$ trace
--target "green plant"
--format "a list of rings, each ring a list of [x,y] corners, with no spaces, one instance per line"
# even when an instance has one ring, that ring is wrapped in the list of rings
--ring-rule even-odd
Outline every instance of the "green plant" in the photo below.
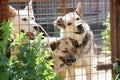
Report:
[[[48,44],[41,41],[43,37],[41,33],[36,36],[34,41],[31,44],[29,38],[25,33],[19,34],[17,34],[17,38],[14,40],[12,44],[9,48],[10,49],[5,48],[7,47],[7,42],[11,33],[12,29],[11,21],[7,21],[9,22],[3,22],[2,26],[0,28],[3,32],[2,36],[0,37],[2,40],[0,42],[1,43],[0,46],[0,79],[3,80],[61,80],[61,77],[57,76],[56,75],[51,66],[52,64],[53,66],[53,60],[49,60],[47,59],[50,55],[50,50],[46,48],[46,44]],[[7,58],[5,54],[6,54],[7,50],[13,49],[11,50],[16,50],[16,43],[18,47],[17,48],[18,52],[16,54],[17,59]],[[22,41],[25,41],[23,44]]]
[[[104,47],[102,49],[103,51],[108,50],[110,50],[110,16],[109,14],[106,20],[103,24],[106,28],[101,34],[102,34],[102,38],[105,39],[104,43]],[[114,67],[115,73],[113,77],[114,80],[120,80],[120,66],[116,66]],[[116,59],[116,62],[119,63],[120,63],[120,59]]]
[[[26,42],[27,40],[27,42],[21,45],[19,45],[18,50],[19,48],[19,53],[17,53],[17,60],[15,60],[15,62],[10,65],[11,67],[11,71],[10,71],[12,74],[11,79],[14,80],[22,79],[25,80],[53,80],[55,76],[55,74],[50,65],[53,65],[52,60],[47,60],[46,58],[50,56],[50,51],[46,49],[45,44],[43,43],[41,43],[42,34],[40,34],[37,36],[36,37],[34,41],[32,42],[34,43],[29,43],[29,38],[25,35],[23,35],[24,33],[22,35],[23,38],[20,39],[25,39]]]
[[[9,65],[8,67],[9,64],[9,59],[10,58],[6,57],[6,53],[9,52],[10,49],[8,47],[8,42],[10,35],[12,31],[12,25],[11,20],[7,21],[8,22],[3,21],[2,25],[1,23],[0,32],[1,32],[0,39],[0,79],[5,80],[9,80],[10,72],[8,70]]]
[[[106,20],[103,24],[106,28],[103,32],[102,30],[101,36],[102,34],[102,38],[104,39],[103,45],[104,43],[104,47],[102,49],[103,51],[110,50],[110,15],[108,15]]]
[[[116,61],[118,64],[118,65],[114,67],[114,72],[115,70],[114,77],[115,75],[114,80],[120,80],[120,69],[119,62],[120,64],[120,59],[116,59]]]

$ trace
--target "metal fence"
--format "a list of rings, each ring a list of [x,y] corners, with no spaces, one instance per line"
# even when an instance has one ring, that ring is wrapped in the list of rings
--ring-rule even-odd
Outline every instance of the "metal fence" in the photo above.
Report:
[[[35,19],[35,21],[43,27],[49,36],[51,39],[51,37],[55,37],[59,38],[60,36],[60,29],[53,25],[53,23],[57,18],[58,16],[62,16],[70,12],[74,12],[76,8],[78,3],[81,2],[83,7],[82,6],[82,11],[83,15],[82,19],[86,21],[89,25],[91,30],[93,31],[94,35],[94,41],[97,45],[97,49],[99,53],[95,54],[97,55],[98,64],[103,64],[107,63],[108,57],[111,57],[111,53],[109,49],[109,51],[104,51],[103,53],[102,49],[104,46],[104,41],[108,39],[107,37],[103,39],[101,35],[101,31],[102,32],[107,28],[103,24],[106,20],[108,16],[109,14],[110,16],[110,0],[33,0],[32,5],[34,13]],[[101,71],[97,71],[97,73],[92,73],[96,75],[92,76],[95,77],[94,80],[112,80],[111,71],[112,70],[103,70]],[[27,4],[28,6],[29,0],[9,0],[9,5],[10,5],[15,8],[18,12],[19,14],[19,10],[24,9]],[[72,75],[76,77],[76,79],[74,80],[86,80],[86,75],[88,75],[90,74],[86,74],[84,68],[75,67],[74,65],[75,71],[75,75]],[[73,77],[68,75],[67,74],[67,79],[69,79],[69,77]],[[91,64],[87,66],[91,66],[93,64]],[[109,35],[105,35],[103,36],[107,36]],[[19,22],[18,26],[20,24]],[[111,60],[112,59],[108,60],[111,61]],[[87,56],[90,57],[92,56]],[[28,16],[27,14],[26,16]],[[66,68],[68,68],[67,66]]]

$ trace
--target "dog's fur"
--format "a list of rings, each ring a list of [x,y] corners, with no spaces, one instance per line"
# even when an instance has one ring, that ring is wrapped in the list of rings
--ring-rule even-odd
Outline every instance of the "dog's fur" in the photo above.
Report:
[[[56,27],[60,28],[61,32],[61,37],[66,38],[64,37],[69,37],[78,41],[79,48],[76,49],[78,50],[77,53],[73,54],[76,58],[76,62],[74,64],[75,67],[84,67],[86,71],[87,80],[94,80],[92,79],[93,75],[92,75],[95,71],[96,73],[94,66],[97,65],[96,54],[95,46],[96,48],[94,41],[94,37],[93,33],[90,29],[89,25],[82,19],[82,5],[83,4],[79,3],[76,10],[73,12],[71,12],[63,16],[58,17],[57,20],[56,20],[53,22]],[[74,68],[70,68],[72,69],[68,70],[70,74],[68,75],[73,76],[75,75],[74,72],[75,71]],[[60,50],[55,51],[60,54],[61,54],[63,53],[59,52]],[[71,80],[75,80],[75,78],[71,78]],[[63,47],[62,45],[58,47]]]
[[[47,36],[46,32],[44,30],[41,25],[37,24],[35,21],[34,12],[33,11],[32,4],[32,0],[31,0],[26,7],[22,10],[23,9],[17,10],[11,6],[9,6],[9,16],[11,19],[13,23],[13,34],[12,32],[13,36],[12,39],[15,41],[14,39],[16,39],[16,34],[21,34],[21,32],[23,33],[27,33],[25,34],[30,37],[31,40],[34,40],[36,33],[35,35],[34,30],[35,30],[39,32],[43,32],[43,35],[46,36]],[[19,52],[18,47],[20,45],[16,44],[15,45],[15,49],[10,51],[12,52],[11,53],[13,56],[13,58],[15,54]],[[25,44],[26,42],[26,40],[22,40],[22,44]]]
[[[61,80],[65,80],[65,79],[67,76],[67,71],[70,72],[70,70],[68,68],[76,61],[75,54],[77,54],[77,49],[79,46],[77,40],[75,40],[71,38],[63,38],[57,41],[52,42],[50,45],[50,46],[52,50],[52,55],[54,62],[54,68],[58,75],[62,76],[64,78]]]
[[[33,32],[35,30],[45,33],[43,34],[46,35],[46,33],[42,27],[42,26],[36,23],[35,20],[34,14],[32,6],[32,0],[31,0],[27,6],[22,10],[20,9],[21,10],[17,10],[11,6],[9,6],[9,16],[12,20],[13,24],[13,30],[14,28],[13,34],[20,33],[21,31],[28,32]]]
[[[79,3],[77,8],[75,12],[71,12],[63,16],[58,17],[57,20],[56,19],[53,23],[56,27],[60,28],[61,32],[61,37],[70,37],[74,39],[78,40],[79,44],[81,44],[85,35],[86,35],[86,33],[90,31],[89,25],[82,19],[82,15],[81,10],[82,12],[82,6],[81,8],[82,4],[80,3]]]

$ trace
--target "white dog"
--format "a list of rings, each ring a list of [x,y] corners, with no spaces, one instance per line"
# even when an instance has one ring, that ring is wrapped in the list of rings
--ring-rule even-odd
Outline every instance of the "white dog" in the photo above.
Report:
[[[47,35],[45,31],[44,30],[41,25],[37,24],[35,21],[35,19],[32,6],[32,0],[31,0],[27,6],[22,10],[20,9],[21,10],[17,10],[11,6],[9,6],[9,16],[11,19],[13,23],[13,30],[14,28],[13,33],[14,36],[11,38],[15,41],[13,42],[17,41],[13,39],[16,39],[16,34],[18,34],[22,32],[26,33],[26,35],[30,37],[31,41],[32,40],[34,39],[36,34],[35,35],[34,30],[36,30],[40,32],[41,32],[45,33],[42,35],[46,36]],[[12,52],[11,53],[13,56],[13,58],[15,54],[19,52],[18,47],[20,45],[16,44],[15,45],[15,49],[10,51]],[[26,43],[26,40],[22,40],[22,44]]]
[[[85,68],[86,72],[87,80],[93,80],[92,78],[94,73],[95,74],[96,72],[95,65],[97,65],[97,57],[96,52],[97,52],[95,48],[96,47],[94,41],[94,37],[93,33],[90,29],[89,25],[82,19],[82,5],[83,4],[79,3],[76,10],[73,12],[71,12],[63,16],[58,17],[57,20],[56,20],[53,22],[56,27],[60,28],[61,32],[61,37],[69,37],[78,41],[79,47],[77,53],[75,54],[76,60],[75,64],[72,66],[77,68],[78,66],[79,68],[81,67]],[[70,68],[69,73],[70,76],[74,76],[75,75],[73,71],[75,71],[74,68]],[[75,80],[75,78],[71,78],[71,80]]]
[[[26,31],[24,32],[33,32],[34,29],[45,33],[46,34],[44,30],[40,25],[35,22],[34,12],[33,11],[32,4],[32,0],[31,0],[28,5],[29,6],[27,6],[22,10],[17,10],[11,6],[9,6],[9,17],[12,19],[13,23],[14,34],[19,33],[22,31],[22,32]]]

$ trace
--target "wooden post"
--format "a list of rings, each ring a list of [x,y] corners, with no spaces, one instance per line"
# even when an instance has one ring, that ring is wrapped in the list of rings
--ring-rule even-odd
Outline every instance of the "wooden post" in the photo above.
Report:
[[[116,58],[120,58],[120,0],[111,0],[111,19],[110,17],[111,23],[111,49],[112,55],[112,59],[114,62]]]
[[[66,4],[66,0],[62,0],[62,15],[65,15],[66,13],[66,7],[67,9]]]
[[[8,10],[9,12],[8,7],[9,7],[8,4],[8,0],[0,0],[0,25],[1,27],[1,23],[5,20],[5,21],[8,20],[8,15],[9,17]],[[0,35],[2,35],[2,31],[0,31]]]
[[[8,14],[9,16],[8,11],[9,11],[8,8],[8,0],[0,0],[0,26],[3,21],[4,20],[8,20]]]
[[[117,42],[117,58],[120,58],[120,0],[117,0],[116,4],[117,2],[116,6],[117,4],[116,13],[116,30]]]
[[[118,36],[117,31],[117,23],[116,19],[117,21],[116,14],[117,12],[116,11],[117,7],[116,2],[118,0],[111,0],[110,3],[111,4],[110,7],[111,5],[110,9],[111,13],[110,11],[110,18],[111,32],[111,49],[112,57],[111,55],[113,63],[118,56],[117,53],[118,55],[118,48],[117,41],[118,43],[117,36]]]
[[[110,5],[111,3],[110,7],[111,5],[110,12],[111,10],[110,15],[110,21],[111,25],[110,23],[111,27],[111,49],[112,57],[111,55],[112,59],[112,62],[115,62],[118,57],[120,60],[120,0],[110,0]],[[113,73],[114,74],[114,70],[112,71]],[[114,75],[112,76],[114,77]]]

